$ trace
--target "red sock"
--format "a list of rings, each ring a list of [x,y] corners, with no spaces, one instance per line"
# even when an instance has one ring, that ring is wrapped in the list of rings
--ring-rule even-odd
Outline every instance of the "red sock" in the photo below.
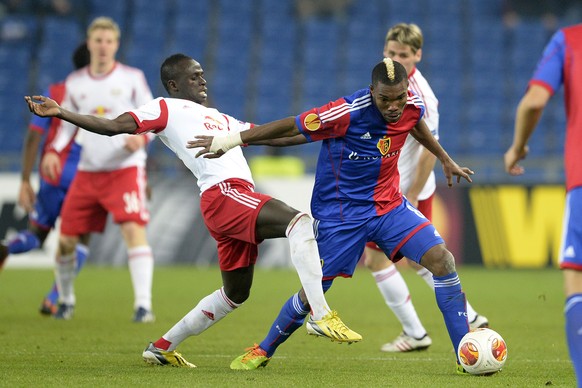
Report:
[[[160,339],[155,342],[154,341],[154,346],[159,349],[166,350],[170,347],[171,343],[162,337]]]

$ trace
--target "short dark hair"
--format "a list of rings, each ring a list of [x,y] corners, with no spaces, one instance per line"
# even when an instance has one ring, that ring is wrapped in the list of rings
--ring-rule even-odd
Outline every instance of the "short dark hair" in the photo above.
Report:
[[[161,81],[166,91],[169,93],[167,84],[169,80],[174,80],[178,78],[180,73],[183,70],[177,66],[184,61],[191,61],[194,59],[182,53],[178,53],[172,55],[165,59],[160,68],[160,73]]]
[[[90,64],[90,53],[87,46],[86,41],[77,47],[73,54],[72,59],[73,64],[76,70],[86,66]]]
[[[375,66],[372,72],[372,85],[374,86],[380,83],[388,85],[396,85],[408,78],[406,70],[402,64],[389,58],[384,58],[384,60]]]

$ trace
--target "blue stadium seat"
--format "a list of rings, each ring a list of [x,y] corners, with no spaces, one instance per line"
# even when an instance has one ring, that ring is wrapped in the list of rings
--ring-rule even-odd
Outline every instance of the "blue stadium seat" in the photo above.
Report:
[[[120,0],[112,1],[94,0],[90,0],[90,4],[89,8],[90,12],[89,19],[89,23],[97,17],[104,16],[111,17],[120,27],[123,36],[126,30],[126,22],[129,15],[131,0]]]

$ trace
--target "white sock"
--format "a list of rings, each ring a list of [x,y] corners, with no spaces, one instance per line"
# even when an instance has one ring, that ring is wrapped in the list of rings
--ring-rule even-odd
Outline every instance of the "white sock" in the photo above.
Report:
[[[330,309],[324,296],[322,285],[322,271],[319,253],[313,230],[311,219],[306,213],[299,213],[292,219],[287,228],[286,232],[289,242],[292,262],[299,276],[303,288],[311,308],[312,316],[313,320],[319,320],[329,313]]]
[[[473,308],[470,304],[468,300],[466,300],[466,304],[467,316],[468,322],[471,322],[475,320],[478,314]]]
[[[214,324],[241,305],[233,302],[228,298],[224,292],[223,288],[220,289],[205,297],[187,314],[166,333],[163,336],[164,339],[171,343],[167,351],[173,351],[182,342],[187,338],[191,336],[200,334]]]
[[[134,305],[134,309],[141,307],[151,311],[152,306],[152,290],[154,263],[151,247],[149,246],[140,246],[128,249],[128,263],[133,287],[135,300]]]
[[[372,273],[375,279],[377,285],[386,303],[396,316],[402,325],[404,332],[408,335],[415,338],[420,339],[427,333],[420,320],[412,304],[408,287],[397,268],[393,265],[385,269]]]
[[[69,305],[75,305],[76,301],[74,290],[74,281],[76,277],[76,265],[75,252],[67,255],[62,255],[58,254],[56,260],[55,275],[55,279],[59,293],[59,303],[63,303]]]
[[[423,267],[416,272],[429,286],[430,288],[434,290],[434,283],[433,274],[427,269]]]

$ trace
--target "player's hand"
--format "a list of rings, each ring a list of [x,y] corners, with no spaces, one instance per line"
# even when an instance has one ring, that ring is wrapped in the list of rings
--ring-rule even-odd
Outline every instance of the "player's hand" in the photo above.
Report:
[[[47,152],[44,156],[41,162],[40,168],[43,175],[45,175],[48,179],[55,182],[60,175],[62,170],[61,162],[58,154],[54,152]]]
[[[127,136],[126,141],[124,148],[128,151],[132,153],[137,151],[144,147],[146,143],[146,138],[143,136]]]
[[[464,179],[468,182],[472,184],[472,180],[470,176],[474,174],[474,171],[473,171],[467,167],[461,167],[451,159],[443,163],[443,169],[445,177],[446,177],[448,186],[452,188],[453,182],[453,176],[457,176],[457,183],[460,183],[462,177]]]
[[[529,151],[529,146],[526,145],[523,149],[520,150],[513,146],[509,148],[507,152],[504,155],[504,159],[505,171],[509,174],[513,176],[521,175],[526,171],[522,166],[518,164],[519,161],[525,159]]]
[[[34,210],[34,205],[36,200],[36,196],[31,184],[27,181],[22,181],[20,187],[18,199],[18,203],[28,214]]]
[[[24,98],[28,105],[30,112],[42,117],[52,117],[57,116],[60,112],[60,106],[53,100],[47,97],[43,96],[25,96]]]
[[[214,158],[218,158],[226,152],[220,149],[216,151],[211,151],[213,140],[214,142],[214,136],[198,135],[195,140],[189,141],[187,143],[186,148],[190,149],[197,148],[203,148],[197,152],[196,157],[202,156],[210,159]]]

